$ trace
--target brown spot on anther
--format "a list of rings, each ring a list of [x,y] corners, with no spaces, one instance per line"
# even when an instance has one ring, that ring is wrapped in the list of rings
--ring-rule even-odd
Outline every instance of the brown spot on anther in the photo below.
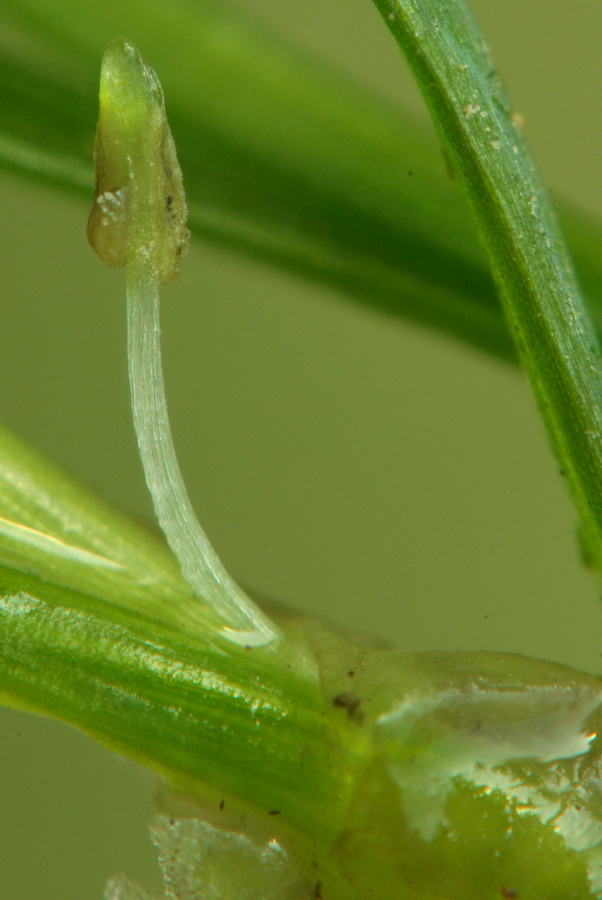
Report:
[[[505,900],[516,900],[519,896],[519,891],[514,888],[502,888],[501,895]]]
[[[313,895],[315,899],[316,900],[323,900],[322,889],[322,885],[321,881],[318,881],[315,886]]]
[[[250,651],[254,650],[253,649],[252,645],[245,645],[245,650]]]
[[[347,675],[349,678],[353,678],[355,675],[355,671],[353,670],[349,670],[347,674]]]
[[[225,802],[223,798],[220,802],[219,807],[220,810],[223,810],[225,805]]]
[[[269,815],[273,816],[280,815],[282,811],[278,810],[270,810],[269,813]]]

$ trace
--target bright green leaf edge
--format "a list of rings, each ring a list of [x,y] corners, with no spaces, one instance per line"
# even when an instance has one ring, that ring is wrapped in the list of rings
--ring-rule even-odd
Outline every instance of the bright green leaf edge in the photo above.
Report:
[[[484,40],[463,0],[374,0],[410,65],[432,115],[447,154],[474,213],[511,332],[537,398],[553,446],[569,484],[580,517],[586,551],[602,570],[602,368],[599,346],[551,206],[510,107]]]
[[[0,165],[91,196],[93,181],[91,158],[96,117],[98,67],[103,47],[115,34],[126,33],[158,71],[166,92],[169,116],[185,176],[192,232],[332,287],[374,309],[404,317],[456,337],[506,360],[515,356],[491,278],[460,195],[433,140],[413,122],[299,53],[221,6],[161,0],[93,3],[88,0],[73,0],[66,16],[62,5],[41,0],[7,0],[3,14],[11,25],[0,51]],[[596,250],[602,239],[601,225],[569,208],[563,220],[582,278],[602,330],[602,264]]]

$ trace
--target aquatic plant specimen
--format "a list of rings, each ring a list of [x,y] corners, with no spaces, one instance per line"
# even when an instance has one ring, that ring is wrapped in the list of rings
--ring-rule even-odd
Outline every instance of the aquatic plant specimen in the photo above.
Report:
[[[95,150],[96,177],[95,200],[88,222],[88,239],[102,260],[114,267],[127,266],[128,334],[129,367],[133,417],[146,478],[160,524],[188,582],[202,602],[208,603],[224,624],[225,633],[242,644],[255,645],[274,640],[277,631],[226,572],[199,523],[192,508],[175,455],[166,404],[160,352],[159,286],[175,279],[188,248],[187,212],[182,177],[172,136],[166,118],[162,88],[154,72],[142,60],[137,50],[127,41],[119,37],[109,44],[101,66],[100,107]]]
[[[102,66],[101,109],[96,155],[98,169],[97,194],[89,231],[93,244],[110,264],[128,264],[130,368],[134,414],[145,471],[162,527],[190,585],[216,616],[211,642],[222,640],[284,658],[309,691],[309,707],[322,723],[313,734],[324,753],[307,753],[307,730],[292,731],[278,766],[286,767],[302,748],[306,759],[311,811],[282,792],[283,803],[272,809],[262,786],[215,803],[202,798],[224,787],[219,775],[212,785],[201,772],[195,786],[178,777],[202,804],[183,815],[161,815],[152,828],[165,876],[167,898],[208,894],[226,900],[255,896],[351,898],[369,896],[425,898],[435,896],[586,898],[602,893],[602,822],[598,731],[602,682],[561,667],[501,654],[404,654],[355,643],[318,624],[284,616],[273,626],[227,577],[191,512],[169,437],[158,343],[158,286],[175,275],[185,246],[185,205],[173,142],[166,125],[159,83],[131,45],[121,39],[111,43]],[[141,889],[122,877],[106,888],[110,900],[148,897]],[[277,664],[269,674],[273,690],[282,686],[282,667]],[[281,715],[296,716],[294,698],[281,700]],[[232,815],[228,808],[252,799],[252,810]],[[266,746],[279,735],[273,721],[263,736]],[[167,447],[168,459],[155,457],[157,448]]]
[[[197,812],[166,811],[175,839],[163,852],[175,879],[171,847],[199,860],[186,889],[202,896],[210,876],[196,834],[210,844],[232,841],[232,864],[222,867],[215,891],[243,890],[227,880],[244,873],[241,836],[262,848],[264,833],[297,860],[286,877],[308,896],[503,896],[589,896],[599,892],[599,682],[568,670],[506,656],[436,654],[416,656],[392,653],[338,637],[324,626],[276,614],[280,637],[251,651],[229,639],[227,620],[191,591],[165,550],[28,457],[26,452],[3,439],[2,531],[1,672],[3,699],[76,723],[109,745],[148,764],[201,805]],[[383,2],[379,5],[391,27],[409,43],[408,19],[414,16],[414,58],[433,103],[454,133],[451,160],[459,181],[473,176],[495,255],[498,277],[506,292],[523,287],[521,319],[513,325],[533,365],[548,364],[544,399],[560,403],[587,398],[572,421],[554,418],[559,431],[595,445],[595,395],[571,381],[576,369],[585,385],[597,360],[578,344],[590,335],[575,304],[568,268],[558,271],[560,237],[552,229],[533,180],[492,66],[483,58],[481,40],[457,17],[463,2]],[[117,184],[108,183],[99,193],[102,215],[126,213]],[[378,244],[391,232],[386,254],[395,255],[395,217],[380,219],[375,201]],[[373,192],[369,161],[359,169],[358,185],[365,197]],[[429,255],[447,279],[451,268],[432,246]],[[393,163],[380,186],[401,180]],[[550,340],[549,306],[553,307],[556,342]],[[522,249],[511,223],[521,216]],[[593,476],[579,496],[596,495]],[[563,452],[574,452],[576,442],[558,442]],[[350,179],[340,191],[355,199]],[[165,4],[173,20],[179,5]],[[186,41],[163,40],[179,49]],[[86,58],[97,51],[91,39]],[[357,243],[347,240],[349,257]],[[128,245],[122,233],[115,246]],[[390,155],[397,160],[394,135]]]

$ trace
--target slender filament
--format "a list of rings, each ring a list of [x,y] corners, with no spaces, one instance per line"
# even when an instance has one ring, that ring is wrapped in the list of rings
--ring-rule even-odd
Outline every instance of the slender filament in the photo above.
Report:
[[[88,239],[100,257],[112,267],[127,264],[128,352],[133,418],[144,472],[160,525],[185,577],[198,597],[210,606],[221,622],[223,635],[240,644],[259,646],[273,641],[280,633],[228,575],[198,521],[191,504],[176,459],[167,412],[160,349],[159,286],[174,279],[187,250],[186,205],[180,168],[165,112],[162,88],[155,73],[144,63],[135,47],[122,38],[116,38],[107,46],[101,67],[100,110],[95,149],[96,177],[95,202],[88,223]]]
[[[156,516],[172,551],[178,560],[182,573],[197,595],[209,604],[228,625],[227,633],[232,638],[249,645],[266,643],[275,637],[275,630],[225,570],[194,513],[178,464],[173,444],[166,403],[160,349],[159,286],[157,276],[151,272],[146,259],[136,259],[128,263],[127,276],[128,355],[133,419],[146,480],[152,497]]]

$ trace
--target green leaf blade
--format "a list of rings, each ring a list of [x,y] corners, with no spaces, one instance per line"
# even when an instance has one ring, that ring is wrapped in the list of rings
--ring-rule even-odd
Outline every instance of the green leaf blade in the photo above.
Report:
[[[569,483],[580,517],[588,549],[602,569],[602,368],[596,335],[583,301],[559,227],[521,134],[512,118],[511,109],[480,34],[465,4],[459,0],[451,4],[430,0],[418,5],[400,0],[374,0],[412,68],[474,212],[516,345],[529,375],[553,445]]]

